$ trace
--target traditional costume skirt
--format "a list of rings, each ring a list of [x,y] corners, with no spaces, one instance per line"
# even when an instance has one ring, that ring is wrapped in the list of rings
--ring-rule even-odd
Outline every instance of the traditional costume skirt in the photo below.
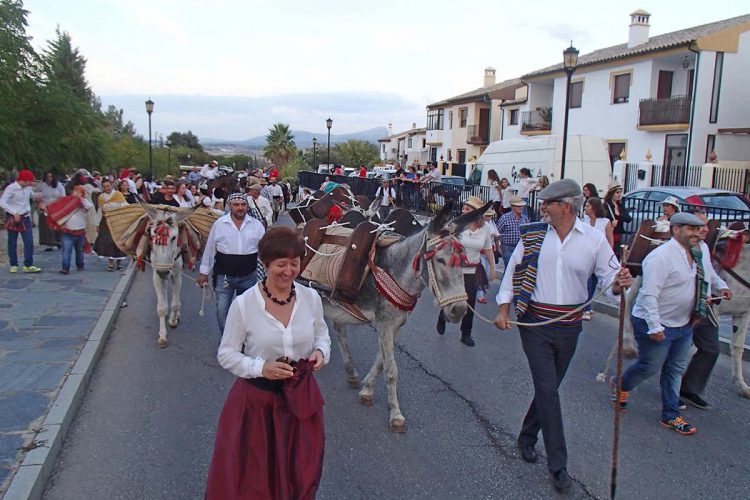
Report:
[[[205,499],[211,500],[258,499],[314,499],[319,485],[322,472],[324,452],[324,430],[322,400],[310,364],[301,374],[298,367],[293,378],[283,382],[264,379],[238,379],[231,388],[219,420],[214,451],[209,471]]]
[[[93,249],[99,257],[103,257],[120,259],[125,257],[125,255],[115,244],[113,240],[105,217],[102,217],[99,227],[97,237]]]
[[[60,240],[60,233],[49,227],[47,223],[47,215],[41,211],[38,214],[39,245],[44,246],[52,247],[61,245]]]

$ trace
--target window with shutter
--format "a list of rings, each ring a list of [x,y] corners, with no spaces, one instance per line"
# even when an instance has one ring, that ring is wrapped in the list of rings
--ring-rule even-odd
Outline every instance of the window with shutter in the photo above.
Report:
[[[509,120],[509,125],[518,125],[519,110],[517,109],[512,109],[511,111],[510,109]]]
[[[614,84],[613,103],[627,103],[629,100],[630,78],[631,75],[629,74],[617,75],[614,78]]]
[[[580,108],[582,105],[582,101],[583,81],[571,83],[570,92],[570,102],[569,104],[570,108]]]

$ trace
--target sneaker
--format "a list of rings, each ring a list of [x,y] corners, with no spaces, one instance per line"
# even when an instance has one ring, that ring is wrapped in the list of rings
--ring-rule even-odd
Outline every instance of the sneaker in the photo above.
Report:
[[[10,266],[9,271],[11,273],[17,273],[18,271],[18,266]]]
[[[37,273],[42,271],[42,268],[32,265],[30,266],[24,266],[22,269],[24,273]]]
[[[585,311],[582,316],[583,321],[590,321],[592,318],[592,313],[589,311]]]
[[[679,399],[678,402],[678,409],[683,410],[685,410],[687,407],[685,402],[681,399]]]
[[[62,274],[66,275],[70,274],[70,271],[65,269],[60,269],[59,273]]]
[[[661,423],[664,427],[670,428],[683,435],[691,435],[696,433],[697,429],[693,426],[685,421],[683,417],[679,416],[667,421],[662,420]]]
[[[680,396],[689,402],[695,407],[700,409],[707,410],[711,408],[711,405],[707,401],[703,400],[700,396],[696,394],[686,393],[681,393]],[[684,404],[684,402],[681,398],[680,402]]]
[[[627,411],[629,392],[622,390],[620,392],[620,399],[618,405],[617,398],[617,392],[616,379],[614,376],[610,378],[610,382],[611,400],[616,409],[622,412],[626,412]]]

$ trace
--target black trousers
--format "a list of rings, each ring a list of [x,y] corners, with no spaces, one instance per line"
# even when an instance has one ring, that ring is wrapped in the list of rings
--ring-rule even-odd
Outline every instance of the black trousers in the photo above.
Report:
[[[473,308],[475,308],[477,291],[476,278],[475,274],[464,274],[464,281],[466,292],[468,296],[468,304]],[[468,308],[461,322],[461,331],[462,335],[471,335],[473,324],[474,312]],[[446,323],[444,315],[441,308],[438,319],[438,325],[444,328]]]
[[[541,429],[550,472],[555,473],[566,467],[567,453],[558,389],[565,375],[576,348],[579,334],[582,329],[557,328],[553,325],[541,327],[519,327],[522,346],[527,358],[533,381],[535,391],[533,400],[524,419],[518,440],[519,444],[532,446],[536,444]],[[533,322],[526,317],[525,322]]]
[[[720,352],[719,336],[718,327],[713,325],[708,319],[702,319],[693,329],[693,342],[697,349],[688,366],[683,376],[680,392],[699,395],[704,391],[711,373],[718,359]]]

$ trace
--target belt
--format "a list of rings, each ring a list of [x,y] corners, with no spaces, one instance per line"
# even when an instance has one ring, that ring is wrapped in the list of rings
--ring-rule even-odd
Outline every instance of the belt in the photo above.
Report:
[[[283,391],[283,380],[272,380],[261,377],[256,378],[248,378],[244,380],[251,385],[261,390],[269,392],[282,393]]]
[[[580,304],[568,305],[559,305],[547,304],[531,301],[526,313],[536,319],[545,321],[558,318],[580,307]],[[583,312],[579,310],[578,312],[558,321],[558,325],[565,326],[573,326],[581,323]]]

